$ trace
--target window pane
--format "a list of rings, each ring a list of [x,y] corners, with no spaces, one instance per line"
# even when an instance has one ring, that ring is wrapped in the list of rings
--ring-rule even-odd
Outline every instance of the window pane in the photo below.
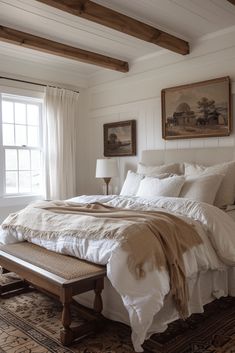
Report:
[[[14,123],[13,112],[13,103],[11,102],[6,101],[2,101],[2,116],[3,122],[10,123]]]
[[[30,172],[19,172],[19,192],[22,193],[27,192],[25,193],[30,192],[31,192],[31,187]]]
[[[32,150],[31,153],[31,169],[33,170],[37,170],[41,169],[41,152],[39,151]]]
[[[5,165],[6,170],[16,170],[18,169],[17,164],[17,150],[10,149],[6,149],[5,152]]]
[[[41,176],[40,171],[35,171],[33,172],[32,173],[32,192],[38,194],[41,192]]]
[[[17,173],[18,172],[6,172],[6,193],[8,194],[17,193],[18,191]]]
[[[7,194],[40,194],[42,185],[42,174],[41,170],[42,166],[42,152],[40,151],[41,143],[40,137],[41,121],[41,103],[36,102],[30,98],[26,98],[22,101],[16,97],[4,96],[3,94],[2,98],[2,102],[0,101],[2,113],[2,137],[5,163],[3,172],[5,176],[4,185],[5,183],[5,188],[4,192]]]
[[[37,127],[28,126],[28,146],[38,147],[39,145],[39,132]]]
[[[26,131],[26,126],[22,125],[15,125],[16,141],[16,145],[18,146],[22,146],[27,144]]]
[[[3,124],[3,144],[6,145],[14,145],[14,125],[10,124]]]
[[[26,150],[19,150],[19,170],[28,170],[29,172],[30,168],[30,151]]]
[[[26,105],[22,103],[15,103],[15,123],[18,124],[26,124]]]
[[[28,125],[39,125],[39,109],[38,105],[32,105],[28,104],[27,107],[27,121]]]

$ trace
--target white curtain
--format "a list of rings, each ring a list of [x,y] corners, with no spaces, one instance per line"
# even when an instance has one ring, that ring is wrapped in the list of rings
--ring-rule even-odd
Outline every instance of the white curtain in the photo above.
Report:
[[[46,198],[49,199],[64,199],[75,196],[76,188],[76,119],[78,119],[78,100],[79,94],[72,91],[58,88],[46,87],[45,102],[45,127],[44,140],[45,152],[44,167]]]

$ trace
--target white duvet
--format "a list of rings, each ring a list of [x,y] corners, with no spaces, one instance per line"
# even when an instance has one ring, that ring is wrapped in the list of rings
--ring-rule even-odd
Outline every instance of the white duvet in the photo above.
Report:
[[[61,253],[68,254],[100,264],[107,264],[107,275],[113,286],[121,296],[124,304],[128,312],[132,331],[132,341],[135,349],[138,353],[142,351],[141,345],[151,332],[151,326],[154,317],[160,310],[163,306],[164,300],[170,289],[168,272],[164,270],[160,271],[156,270],[152,272],[148,272],[146,278],[136,281],[129,271],[126,265],[126,253],[121,250],[115,241],[92,241],[77,239],[68,236],[65,241],[59,238],[57,242],[43,241],[39,239],[37,244]],[[143,210],[163,210],[168,212],[172,212],[190,223],[194,223],[198,232],[203,239],[203,243],[184,254],[184,259],[187,277],[190,278],[197,275],[199,271],[216,270],[221,270],[228,266],[235,266],[235,223],[229,216],[219,209],[210,205],[186,199],[178,198],[157,198],[150,200],[134,197],[112,196],[82,196],[69,200],[75,202],[84,203],[98,201],[107,203],[112,206]],[[0,229],[0,243],[7,244],[22,241],[24,240],[24,235],[18,232],[9,232]]]

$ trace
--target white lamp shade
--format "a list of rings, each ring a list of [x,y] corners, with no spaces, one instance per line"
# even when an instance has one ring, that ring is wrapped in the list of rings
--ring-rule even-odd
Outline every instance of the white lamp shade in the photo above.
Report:
[[[96,166],[96,178],[109,178],[114,177],[118,175],[118,171],[117,164],[115,159],[97,159]]]

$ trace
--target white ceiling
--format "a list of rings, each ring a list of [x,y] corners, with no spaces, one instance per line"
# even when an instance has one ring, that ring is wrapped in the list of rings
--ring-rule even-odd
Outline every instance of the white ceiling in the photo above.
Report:
[[[132,62],[146,56],[156,54],[164,49],[157,46],[137,39],[83,19],[76,17],[33,0],[0,0],[0,24],[77,47],[125,60]],[[152,25],[189,41],[192,47],[203,36],[235,26],[235,7],[226,0],[96,0],[94,1]],[[6,57],[16,56],[20,58],[42,64],[50,64],[62,69],[74,71],[79,71],[81,75],[91,75],[98,70],[104,70],[92,65],[81,63],[20,47],[0,42],[0,53]]]

